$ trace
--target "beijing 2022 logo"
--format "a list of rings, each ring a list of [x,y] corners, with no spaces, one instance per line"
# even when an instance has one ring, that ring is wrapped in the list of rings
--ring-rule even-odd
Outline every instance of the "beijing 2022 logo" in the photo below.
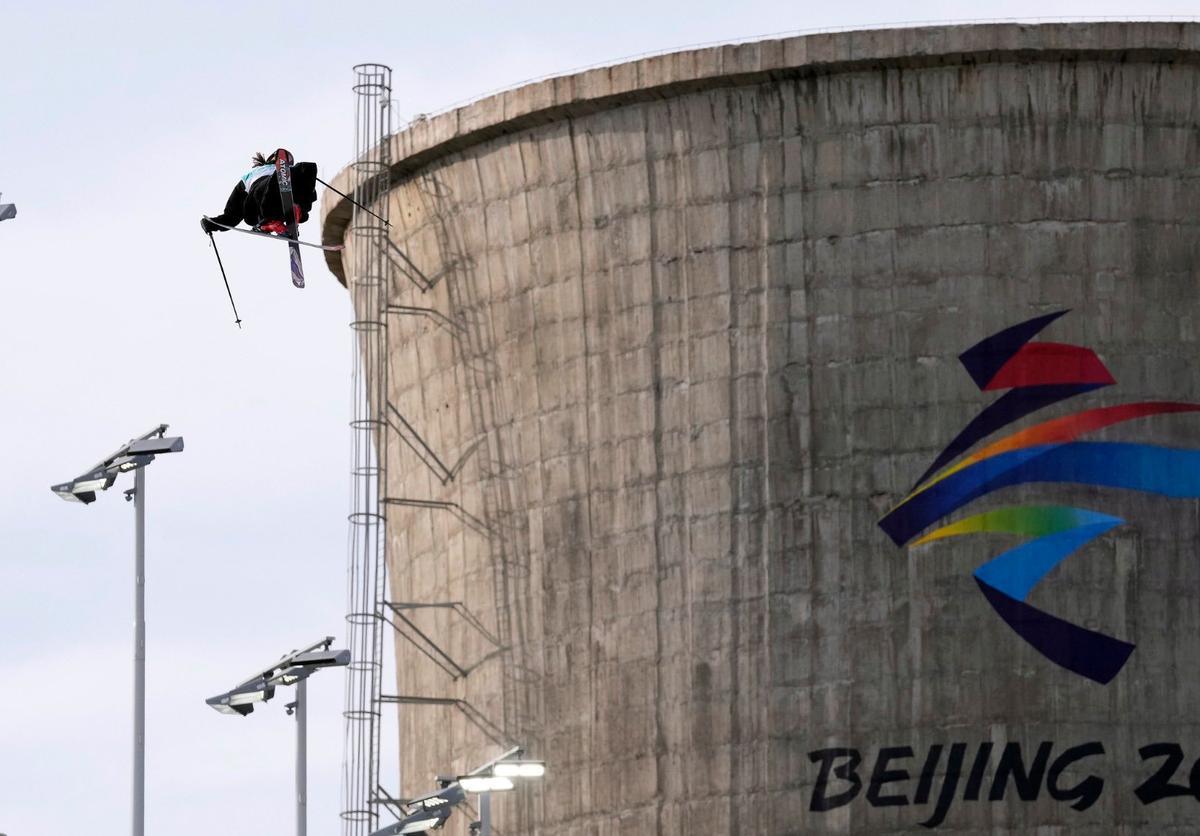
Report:
[[[1029,341],[1067,310],[1030,319],[988,337],[960,354],[960,361],[982,392],[1008,391],[981,411],[944,449],[901,502],[878,523],[898,546],[917,545],[968,534],[999,533],[1033,538],[993,558],[975,570],[974,579],[991,606],[1015,632],[1053,663],[1102,684],[1110,682],[1126,663],[1135,645],[1067,621],[1029,604],[1026,598],[1053,568],[1084,545],[1125,521],[1090,509],[1056,505],[1025,505],[994,509],[963,518],[919,536],[931,526],[979,498],[1006,487],[1034,483],[1068,483],[1128,489],[1177,498],[1200,498],[1200,450],[1179,449],[1146,444],[1079,440],[1087,434],[1137,418],[1200,411],[1200,404],[1168,401],[1134,402],[1084,410],[1014,432],[953,463],[980,441],[1013,422],[1052,404],[1117,382],[1093,350],[1073,345]]]

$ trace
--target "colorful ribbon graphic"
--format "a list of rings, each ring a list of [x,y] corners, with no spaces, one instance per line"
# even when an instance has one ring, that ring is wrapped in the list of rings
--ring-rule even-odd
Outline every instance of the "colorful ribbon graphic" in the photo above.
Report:
[[[1168,401],[1131,403],[1092,409],[1050,420],[1011,434],[952,464],[948,464],[998,429],[1048,405],[1116,382],[1092,350],[1055,343],[1028,342],[1066,310],[1022,322],[984,340],[959,355],[962,363],[981,391],[1011,390],[982,411],[935,460],[908,496],[878,522],[895,544],[917,546],[956,536],[985,533],[1017,534],[1034,538],[993,558],[973,574],[986,599],[1011,628],[1048,659],[1065,668],[1102,684],[1111,681],[1126,663],[1135,646],[1060,619],[1027,603],[1026,598],[1056,565],[1094,539],[1124,522],[1119,518],[1083,509],[1060,506],[1023,506],[998,509],[967,517],[916,538],[928,527],[979,498],[1006,487],[1035,483],[1065,483],[1129,489],[1173,497],[1200,498],[1200,450],[1178,449],[1145,444],[1079,441],[1080,436],[1114,425],[1159,415],[1200,411],[1200,404]]]

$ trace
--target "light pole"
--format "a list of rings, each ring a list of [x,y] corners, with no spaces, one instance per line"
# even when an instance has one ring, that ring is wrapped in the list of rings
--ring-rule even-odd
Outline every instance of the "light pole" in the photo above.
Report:
[[[95,501],[97,491],[110,488],[120,473],[135,471],[135,487],[125,492],[126,499],[135,503],[135,618],[132,830],[133,836],[144,836],[145,716],[145,620],[144,616],[145,560],[145,468],[157,455],[182,451],[185,443],[181,437],[164,437],[168,425],[163,424],[130,441],[82,475],[68,482],[52,486],[51,490],[65,500],[89,504]],[[15,207],[0,205],[0,220],[15,215]],[[12,215],[4,215],[5,206],[12,208]]]
[[[326,667],[341,667],[350,664],[350,650],[331,651],[333,637],[327,637],[301,650],[293,651],[225,693],[207,699],[206,703],[220,712],[245,716],[252,712],[256,703],[270,701],[277,686],[296,685],[296,700],[286,706],[288,713],[295,714],[297,731],[295,777],[296,811],[296,836],[306,836],[306,767],[307,753],[306,730],[306,679],[320,669]]]
[[[306,779],[307,745],[306,698],[307,676],[296,682],[296,700],[285,706],[288,714],[296,716],[296,747],[295,780],[297,836],[306,836],[307,828],[307,784]],[[348,661],[350,652],[344,651]]]

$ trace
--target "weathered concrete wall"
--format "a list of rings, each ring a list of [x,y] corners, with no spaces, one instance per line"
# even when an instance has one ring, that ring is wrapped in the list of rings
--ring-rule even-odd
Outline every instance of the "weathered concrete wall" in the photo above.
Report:
[[[1198,801],[1182,796],[1144,805],[1133,790],[1160,765],[1137,754],[1145,743],[1180,742],[1186,755],[1177,784],[1200,754],[1199,513],[1196,501],[1065,485],[1013,489],[985,507],[1037,500],[1101,510],[1129,521],[1062,565],[1028,600],[1060,617],[1139,645],[1118,678],[1103,686],[1054,665],[1016,637],[981,596],[970,572],[1017,539],[960,538],[904,551],[876,526],[953,436],[989,402],[958,364],[957,354],[992,333],[1043,312],[1073,308],[1043,339],[1094,347],[1118,382],[1022,422],[1127,400],[1198,400],[1196,287],[1200,100],[1200,25],[1109,24],[946,28],[823,36],[652,59],[594,74],[536,85],[421,124],[394,139],[393,239],[436,285],[425,293],[396,272],[393,303],[438,311],[390,319],[391,403],[457,473],[446,485],[398,440],[390,443],[389,495],[456,503],[464,510],[394,507],[389,511],[391,599],[465,606],[407,612],[468,673],[455,679],[404,641],[397,642],[398,693],[464,699],[469,707],[401,707],[403,792],[427,790],[435,773],[471,767],[515,740],[552,765],[543,787],[514,794],[497,807],[498,828],[508,834],[919,832],[937,804],[950,743],[968,742],[960,785],[942,829],[951,832],[1196,832]],[[1096,804],[1077,812],[1042,782],[1036,799],[987,800],[1001,747],[1019,741],[1029,762],[1041,741],[1054,742],[1052,761],[1070,746],[1100,741],[1106,750],[1056,777],[1059,795],[1092,773],[1106,781]],[[826,812],[809,810],[820,768],[808,754],[831,746],[861,749],[863,788],[852,802]],[[1184,446],[1200,443],[1200,418],[1178,415],[1126,425],[1108,436]],[[892,767],[912,774],[866,795],[878,749],[912,746]],[[981,742],[997,746],[977,801],[962,799]],[[349,209],[335,200],[326,207],[325,240],[342,240]],[[921,804],[916,777],[933,745],[947,746]]]

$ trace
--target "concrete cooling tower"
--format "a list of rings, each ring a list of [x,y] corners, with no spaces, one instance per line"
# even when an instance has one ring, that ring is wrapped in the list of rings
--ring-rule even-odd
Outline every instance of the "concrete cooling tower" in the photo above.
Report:
[[[497,834],[567,834],[1074,833],[1197,833],[1200,824],[1200,311],[1196,302],[1200,248],[1200,23],[953,26],[825,34],[687,51],[541,81],[411,124],[377,148],[387,185],[370,205],[392,223],[386,238],[353,235],[353,206],[332,192],[324,196],[323,234],[331,270],[354,290],[356,260],[371,247],[388,266],[376,309],[357,312],[383,330],[385,373],[378,395],[389,631],[395,630],[383,705],[398,721],[401,795],[414,796],[516,744],[548,763],[548,775],[491,801]],[[350,166],[332,185],[371,200]],[[466,834],[469,811],[448,821],[446,833]]]

